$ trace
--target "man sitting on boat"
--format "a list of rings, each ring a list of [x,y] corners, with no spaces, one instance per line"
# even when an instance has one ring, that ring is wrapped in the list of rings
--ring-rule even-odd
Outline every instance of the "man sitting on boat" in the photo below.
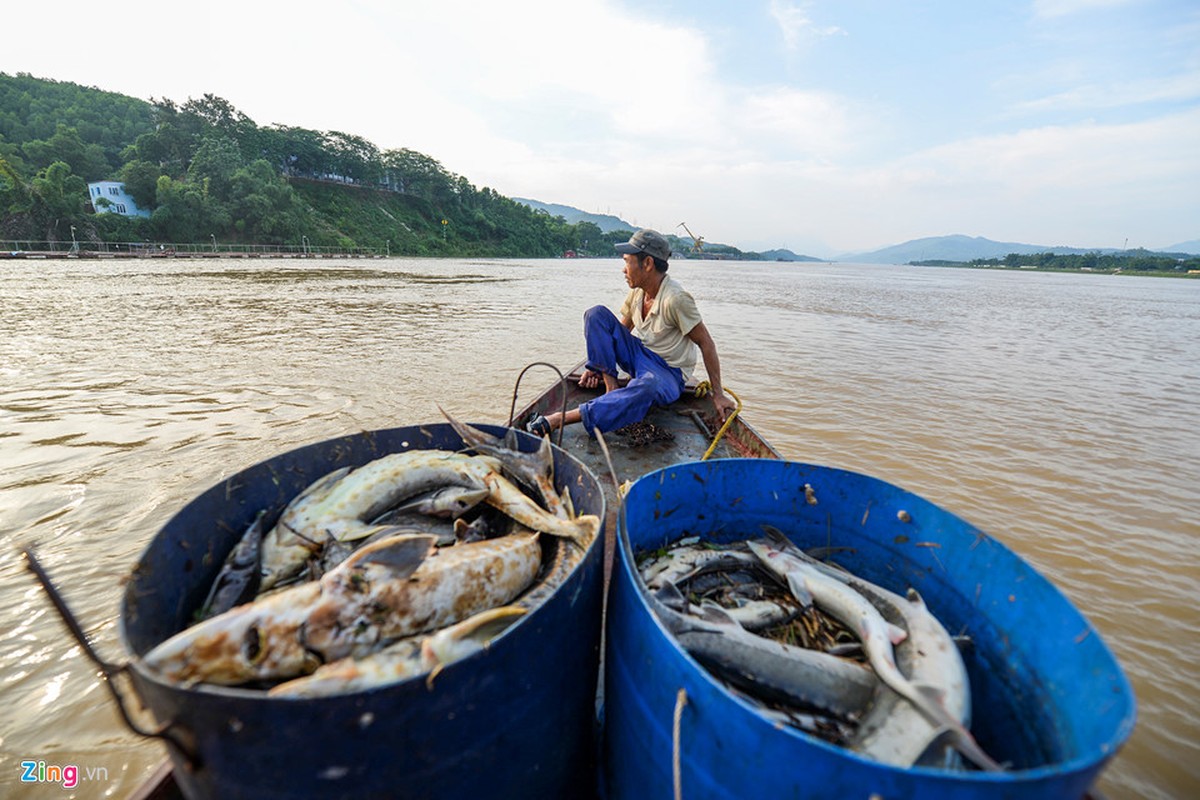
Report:
[[[671,249],[665,237],[655,231],[643,228],[615,249],[623,254],[625,279],[630,288],[617,317],[603,304],[589,309],[583,317],[588,360],[579,382],[583,388],[604,387],[604,393],[572,410],[534,417],[526,426],[529,432],[542,436],[563,425],[582,422],[589,434],[614,430],[641,421],[654,405],[666,405],[678,399],[695,365],[699,350],[711,385],[714,407],[722,422],[736,405],[722,390],[719,358],[714,342],[702,320],[693,297],[667,274]],[[618,368],[631,376],[624,388],[618,382]]]

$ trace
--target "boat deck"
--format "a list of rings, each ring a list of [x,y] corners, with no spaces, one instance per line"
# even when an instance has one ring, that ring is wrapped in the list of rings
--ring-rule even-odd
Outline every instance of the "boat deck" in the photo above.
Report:
[[[607,509],[605,552],[605,578],[609,578],[616,540],[618,499],[612,471],[618,482],[634,481],[646,473],[674,464],[701,460],[721,427],[709,397],[695,397],[696,381],[690,381],[681,399],[667,406],[653,408],[642,423],[603,435],[613,464],[611,471],[600,442],[588,434],[580,423],[563,428],[560,444],[558,430],[550,439],[580,461],[596,475],[604,489]],[[576,366],[563,382],[557,382],[516,414],[514,425],[520,430],[534,414],[547,414],[563,410],[565,385],[566,408],[571,409],[601,393],[601,389],[586,389],[579,386],[581,364]],[[781,458],[780,454],[738,415],[731,424],[709,458]]]

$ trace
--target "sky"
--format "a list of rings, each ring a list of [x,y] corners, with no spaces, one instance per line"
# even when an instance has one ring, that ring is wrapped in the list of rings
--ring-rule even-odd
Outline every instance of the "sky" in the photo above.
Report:
[[[261,126],[279,124],[361,135],[382,149],[409,148],[426,154],[479,188],[616,215],[633,224],[684,235],[682,223],[706,240],[756,250],[783,247],[820,258],[870,250],[922,237],[958,234],[1046,246],[1160,248],[1200,237],[1200,2],[1189,0],[842,0],[799,2],[784,0],[342,0],[335,2],[126,1],[116,5],[65,0],[48,12],[33,2],[6,9],[0,71],[74,82],[145,99],[164,98],[180,103],[209,92],[225,99]]]

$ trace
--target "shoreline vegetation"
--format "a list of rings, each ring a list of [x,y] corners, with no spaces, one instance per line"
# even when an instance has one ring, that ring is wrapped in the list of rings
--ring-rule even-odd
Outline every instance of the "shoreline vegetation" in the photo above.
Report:
[[[1009,254],[1003,258],[977,259],[963,262],[937,259],[909,261],[910,266],[948,267],[1068,273],[1087,273],[1117,275],[1135,275],[1151,277],[1169,277],[1200,278],[1200,256],[1185,254],[1165,254],[1138,249],[1119,253],[1058,254],[1051,252],[1031,254]]]

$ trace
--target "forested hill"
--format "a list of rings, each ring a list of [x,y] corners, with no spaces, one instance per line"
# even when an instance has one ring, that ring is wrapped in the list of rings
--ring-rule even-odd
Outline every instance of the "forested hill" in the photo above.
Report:
[[[629,231],[604,232],[592,222],[570,223],[512,200],[444,169],[433,157],[408,149],[384,150],[354,134],[277,125],[262,127],[224,100],[211,94],[179,104],[165,99],[150,102],[75,84],[0,73],[0,240],[71,241],[72,228],[81,241],[134,242],[210,242],[373,249],[394,254],[431,255],[558,256],[569,250],[611,256],[613,242],[627,239]],[[121,180],[137,204],[153,213],[144,219],[93,213],[85,183],[105,179]]]

